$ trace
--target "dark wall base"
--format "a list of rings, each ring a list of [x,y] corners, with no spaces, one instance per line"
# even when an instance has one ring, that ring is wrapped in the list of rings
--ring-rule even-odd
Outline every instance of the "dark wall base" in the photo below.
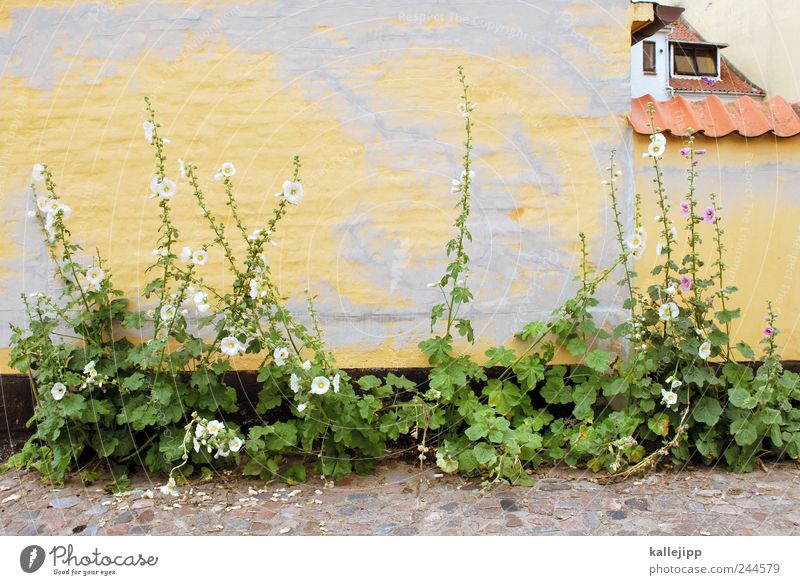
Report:
[[[33,416],[35,400],[29,378],[22,374],[0,374],[0,462],[21,445],[31,433],[31,429],[26,427],[26,423]],[[224,376],[226,383],[236,389],[239,398],[240,412],[226,417],[239,424],[251,424],[262,420],[262,416],[255,411],[260,384],[257,380],[257,371],[233,371]],[[393,369],[377,368],[373,369],[359,368],[346,370],[353,379],[369,374],[382,377],[390,372],[404,376],[418,384],[424,384],[427,380],[428,368],[409,368]],[[785,369],[800,373],[800,360],[787,360],[782,363]],[[496,369],[498,375],[503,368],[493,368],[489,371]],[[759,363],[752,363],[753,367],[758,367]]]

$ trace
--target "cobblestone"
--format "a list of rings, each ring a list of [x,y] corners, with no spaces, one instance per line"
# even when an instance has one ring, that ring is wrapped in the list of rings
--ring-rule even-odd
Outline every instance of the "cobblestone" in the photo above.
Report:
[[[581,534],[604,535],[800,535],[800,473],[796,464],[785,462],[749,474],[739,475],[706,468],[693,468],[680,472],[662,471],[637,479],[603,486],[590,472],[557,468],[541,471],[533,488],[504,486],[484,487],[478,481],[456,476],[441,476],[432,468],[421,470],[406,464],[385,465],[370,477],[351,476],[334,486],[319,480],[292,486],[274,482],[255,482],[227,474],[208,480],[192,479],[177,498],[162,494],[146,475],[131,477],[131,491],[112,495],[103,492],[102,481],[88,486],[73,478],[57,491],[47,487],[35,473],[10,471],[0,475],[3,497],[19,495],[0,504],[0,535],[148,535],[152,534],[365,535]]]

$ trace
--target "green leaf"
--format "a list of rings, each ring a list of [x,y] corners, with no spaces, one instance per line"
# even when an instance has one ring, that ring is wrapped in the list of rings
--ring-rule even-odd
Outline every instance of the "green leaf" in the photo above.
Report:
[[[730,429],[738,446],[745,446],[753,444],[757,440],[758,436],[756,428],[745,418],[741,418],[734,421],[731,425]]]
[[[437,336],[427,340],[422,341],[418,346],[424,355],[428,356],[429,362],[431,364],[435,364],[443,361],[447,359],[452,351],[451,341],[449,337],[441,337]]]
[[[717,399],[709,396],[703,396],[697,402],[693,411],[693,417],[696,421],[704,423],[710,426],[714,426],[717,422],[722,412],[722,407]]]
[[[629,384],[627,380],[623,378],[615,378],[610,384],[606,384],[603,389],[603,396],[609,397],[624,393],[629,389]]]
[[[746,389],[739,387],[733,387],[728,390],[729,402],[738,408],[749,409],[753,408],[756,404],[755,398],[751,396]]]
[[[669,416],[665,413],[662,412],[655,415],[648,420],[648,428],[657,435],[665,437],[669,434]]]
[[[574,336],[568,340],[565,346],[571,355],[578,357],[583,355],[587,349],[587,343],[582,337]]]
[[[762,423],[766,425],[779,425],[783,423],[783,417],[781,411],[773,408],[764,408],[759,414],[759,418]]]
[[[431,322],[430,324],[431,330],[432,333],[436,322],[444,315],[445,309],[445,304],[437,304],[432,308],[431,313]]]
[[[471,322],[466,319],[460,319],[456,321],[456,329],[460,335],[467,338],[470,343],[474,342],[474,333]]]
[[[566,404],[571,402],[572,398],[572,393],[570,387],[564,384],[563,373],[561,376],[553,374],[548,376],[547,381],[541,392],[542,397],[550,404]],[[561,366],[552,369],[551,372],[558,370]]]
[[[465,434],[470,441],[476,441],[486,436],[489,431],[489,426],[482,422],[479,422],[471,426],[466,429]]]
[[[597,349],[585,355],[585,362],[587,366],[598,372],[602,373],[606,371],[612,362],[613,357],[609,352],[599,349]]]
[[[416,388],[417,385],[415,383],[404,376],[398,376],[392,373],[388,373],[385,379],[385,383],[398,389],[412,390]]]
[[[496,454],[495,447],[487,443],[479,443],[473,447],[472,451],[478,463],[482,465],[489,465],[496,460]]]
[[[120,379],[120,390],[132,392],[141,389],[145,385],[147,378],[142,372],[136,372],[128,376]]]
[[[535,355],[531,355],[520,360],[513,368],[515,374],[522,387],[526,390],[531,390],[535,388],[537,383],[544,379],[545,375],[545,364]]]
[[[743,341],[736,344],[736,348],[742,356],[746,359],[750,360],[755,359],[756,355],[752,348]]]
[[[735,319],[740,317],[740,309],[734,310],[724,310],[716,312],[715,315],[720,324],[724,324],[729,322]]]
[[[502,346],[498,347],[493,347],[486,351],[485,355],[489,358],[485,365],[486,368],[499,364],[503,366],[509,366],[516,358],[515,352]]]
[[[297,444],[298,436],[297,429],[294,422],[278,422],[270,427],[270,433],[264,437],[266,449],[273,451],[279,452],[287,448]]]
[[[523,340],[535,339],[542,335],[546,331],[548,326],[545,322],[539,321],[532,321],[524,326],[520,333],[517,336]]]
[[[60,402],[61,407],[64,414],[67,418],[75,418],[79,417],[85,405],[85,399],[81,394],[68,393]]]
[[[357,383],[362,390],[367,391],[377,388],[382,384],[380,379],[373,375],[366,375],[361,377],[357,381]]]
[[[594,385],[586,383],[575,386],[573,393],[572,399],[575,404],[573,411],[573,415],[579,420],[592,420],[594,417],[593,407],[597,398],[597,391]]]

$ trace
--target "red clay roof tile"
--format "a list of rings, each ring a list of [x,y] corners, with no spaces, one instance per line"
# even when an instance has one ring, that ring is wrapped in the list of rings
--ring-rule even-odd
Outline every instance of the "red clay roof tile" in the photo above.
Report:
[[[735,132],[744,137],[755,137],[770,133],[780,137],[790,137],[800,134],[800,108],[797,103],[793,106],[780,97],[775,97],[769,100],[755,100],[748,96],[743,96],[737,100],[729,103],[723,103],[718,96],[712,95],[700,101],[690,101],[680,95],[670,100],[658,102],[649,94],[632,100],[631,111],[629,118],[634,131],[640,134],[652,134],[649,124],[648,102],[652,102],[654,110],[654,124],[660,131],[669,132],[677,136],[688,135],[687,129],[691,128],[695,132],[711,137],[722,137]]]

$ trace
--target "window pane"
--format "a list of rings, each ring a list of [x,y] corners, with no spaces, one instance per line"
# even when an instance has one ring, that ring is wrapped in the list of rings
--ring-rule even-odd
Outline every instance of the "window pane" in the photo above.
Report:
[[[655,55],[656,51],[654,42],[645,41],[643,44],[643,70],[647,72],[655,72],[656,70]]]
[[[697,75],[694,67],[693,52],[691,49],[684,49],[679,46],[674,46],[674,71],[676,74],[687,75]]]
[[[716,51],[712,49],[707,49],[698,49],[695,51],[698,73],[700,75],[706,75],[715,76],[717,75],[716,66]]]

